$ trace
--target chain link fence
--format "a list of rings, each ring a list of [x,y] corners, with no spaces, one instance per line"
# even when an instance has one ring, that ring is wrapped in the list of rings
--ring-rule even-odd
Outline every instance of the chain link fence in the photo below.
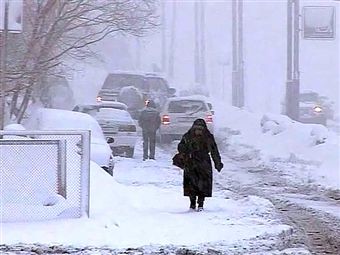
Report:
[[[0,203],[1,209],[0,214],[0,221],[5,222],[43,220],[61,218],[74,218],[89,214],[89,171],[90,149],[90,135],[89,131],[0,131],[0,175]]]

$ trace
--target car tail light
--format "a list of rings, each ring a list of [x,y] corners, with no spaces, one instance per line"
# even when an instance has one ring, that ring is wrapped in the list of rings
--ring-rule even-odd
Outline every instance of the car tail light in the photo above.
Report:
[[[209,115],[206,116],[206,123],[211,123],[209,124],[213,123],[213,116],[209,114]]]
[[[167,115],[163,115],[162,118],[162,124],[166,125],[170,124],[170,117]]]

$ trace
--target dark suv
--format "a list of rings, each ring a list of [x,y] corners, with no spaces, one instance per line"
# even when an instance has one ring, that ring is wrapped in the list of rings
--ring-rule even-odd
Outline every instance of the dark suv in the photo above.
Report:
[[[317,93],[313,91],[308,91],[306,92],[300,93],[299,100],[299,118],[300,122],[307,123],[315,123],[325,125],[327,124],[327,119],[333,119],[333,103],[329,101],[328,97],[321,96]]]
[[[158,75],[154,74],[129,73],[127,72],[116,72],[108,74],[100,91],[99,91],[97,99],[108,101],[119,101],[127,104],[129,113],[137,120],[139,111],[144,107],[145,100],[150,99],[154,100],[160,109],[167,98],[173,96],[176,91],[174,88],[170,88],[166,79]]]

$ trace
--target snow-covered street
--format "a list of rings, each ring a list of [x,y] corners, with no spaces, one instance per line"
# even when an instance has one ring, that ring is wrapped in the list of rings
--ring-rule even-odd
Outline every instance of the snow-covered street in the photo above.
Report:
[[[17,254],[18,250],[23,254],[48,253],[97,254],[311,254],[308,252],[330,251],[334,254],[340,236],[339,225],[339,193],[322,189],[282,171],[284,167],[298,168],[302,165],[282,163],[271,169],[256,158],[246,158],[244,154],[237,154],[232,149],[220,144],[220,149],[225,167],[221,173],[214,171],[214,187],[213,198],[207,199],[205,212],[188,212],[189,203],[187,198],[182,196],[182,170],[172,165],[171,160],[176,150],[176,141],[169,146],[161,146],[157,148],[156,161],[150,160],[142,161],[141,140],[137,145],[135,158],[131,159],[116,157],[114,177],[110,176],[95,164],[91,163],[91,198],[90,219],[66,220],[32,223],[2,223],[0,250],[5,254]]]
[[[207,201],[206,210],[200,213],[188,211],[188,199],[182,196],[182,171],[171,165],[172,150],[158,149],[157,160],[142,162],[141,157],[141,150],[139,145],[135,159],[118,158],[113,179],[93,163],[91,170],[91,200],[90,219],[71,220],[42,223],[3,224],[2,229],[3,236],[2,242],[7,244],[14,243],[60,243],[65,245],[82,246],[107,246],[115,248],[134,248],[148,245],[156,249],[163,246],[187,247],[191,249],[205,252],[209,249],[225,250],[231,248],[253,246],[256,240],[270,239],[269,246],[280,235],[288,235],[291,228],[276,220],[274,208],[268,201],[256,196],[250,196],[237,199],[230,197],[231,193],[226,189],[217,188],[215,196]],[[219,178],[216,173],[215,178]],[[34,231],[30,231],[33,227]]]
[[[225,108],[216,104],[216,124],[218,128],[215,135],[225,168],[219,173],[214,170],[214,180],[213,197],[206,199],[204,212],[189,212],[189,199],[183,196],[182,179],[182,170],[172,165],[172,157],[176,153],[178,141],[174,141],[170,144],[157,145],[156,160],[142,161],[142,141],[140,137],[136,145],[134,158],[115,157],[115,168],[112,177],[92,161],[91,165],[90,188],[90,218],[52,220],[43,222],[2,223],[1,228],[0,251],[6,254],[64,253],[79,254],[283,254],[336,254],[340,251],[339,176],[335,134],[319,132],[311,136],[310,130],[319,127],[292,123],[285,118],[264,132],[259,124],[262,116],[228,107],[228,119],[224,118],[222,113]],[[313,140],[326,138],[326,143],[316,146]],[[300,139],[293,140],[286,137],[296,137],[296,133]],[[270,116],[274,119],[283,118],[279,116]]]

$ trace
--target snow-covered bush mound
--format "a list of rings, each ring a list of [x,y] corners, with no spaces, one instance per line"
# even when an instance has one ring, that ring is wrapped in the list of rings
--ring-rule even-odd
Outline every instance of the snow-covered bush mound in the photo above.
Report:
[[[129,109],[139,109],[143,108],[144,104],[143,100],[143,96],[142,94],[136,87],[132,86],[126,86],[128,87],[123,87],[120,91],[118,97],[118,101],[124,103],[128,106]]]
[[[281,115],[276,115],[270,114],[266,113],[268,114],[264,114],[262,118],[261,117],[260,125],[262,129],[263,134],[264,133],[268,132],[272,134],[272,135],[276,135],[282,132],[288,128],[294,121],[292,121],[289,117]]]
[[[4,127],[4,130],[7,131],[19,131],[26,130],[21,124],[17,124],[13,123],[14,124],[9,124]]]
[[[310,134],[312,138],[312,144],[317,145],[321,144],[326,142],[326,138],[327,139],[329,135],[329,131],[328,130],[325,126],[321,125],[313,125],[312,129],[310,133]]]

